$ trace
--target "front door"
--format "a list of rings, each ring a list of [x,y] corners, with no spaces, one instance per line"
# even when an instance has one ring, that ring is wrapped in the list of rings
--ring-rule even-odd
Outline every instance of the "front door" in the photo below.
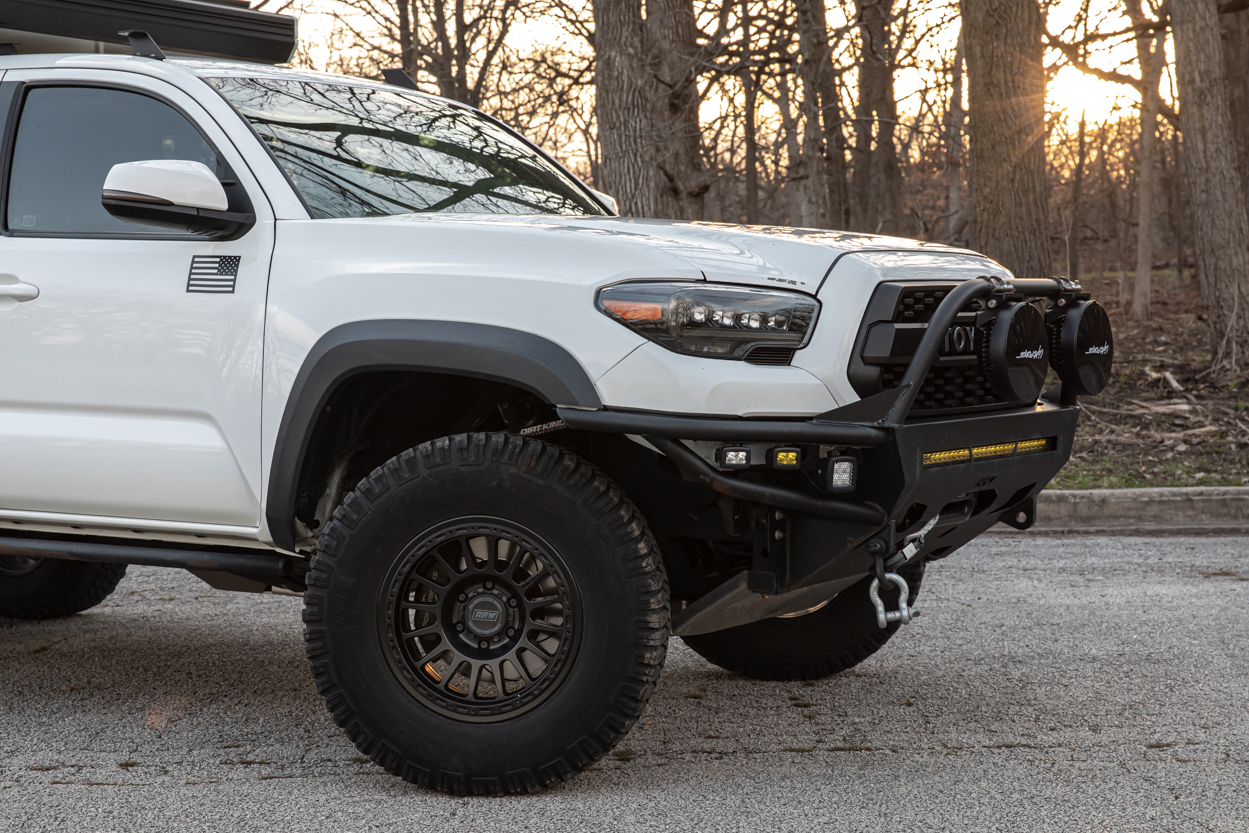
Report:
[[[129,73],[88,70],[24,71],[5,75],[0,110],[10,113],[5,154],[4,233],[0,240],[0,518],[90,523],[89,516],[254,527],[260,522],[260,415],[263,315],[273,236],[272,213],[261,191],[223,132],[190,96],[165,83]],[[219,242],[121,222],[101,208],[103,179],[114,164],[150,159],[184,159],[204,162],[225,182],[232,204],[250,202],[258,223],[239,240]]]

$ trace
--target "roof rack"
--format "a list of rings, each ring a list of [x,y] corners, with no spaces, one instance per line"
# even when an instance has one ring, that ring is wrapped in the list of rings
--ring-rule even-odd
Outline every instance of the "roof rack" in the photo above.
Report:
[[[146,31],[138,30],[124,30],[117,33],[127,38],[135,56],[151,58],[155,60],[164,61],[166,57],[154,40]]]

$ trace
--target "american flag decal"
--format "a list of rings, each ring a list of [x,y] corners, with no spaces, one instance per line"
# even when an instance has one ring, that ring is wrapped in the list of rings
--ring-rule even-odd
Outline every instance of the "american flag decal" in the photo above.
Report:
[[[190,293],[234,293],[236,280],[241,258],[240,256],[192,256],[186,291]]]

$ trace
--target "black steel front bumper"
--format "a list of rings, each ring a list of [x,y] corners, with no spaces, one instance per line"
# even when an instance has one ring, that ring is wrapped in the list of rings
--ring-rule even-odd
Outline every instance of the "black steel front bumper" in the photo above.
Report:
[[[813,593],[830,592],[870,572],[878,556],[895,560],[910,536],[933,523],[912,559],[943,557],[1001,520],[1026,529],[1034,519],[1036,495],[1068,461],[1079,412],[1075,399],[1056,392],[1049,399],[1024,407],[941,418],[907,419],[919,387],[937,357],[939,345],[958,312],[973,300],[1008,291],[1057,298],[1071,286],[1059,281],[1017,281],[1015,288],[989,278],[964,282],[950,292],[935,312],[899,387],[806,421],[693,418],[672,415],[559,408],[559,416],[570,429],[642,436],[675,464],[684,477],[756,507],[749,531],[757,540],[753,569],[738,578],[737,596],[749,592],[773,601],[749,611],[727,590],[696,601],[676,616],[676,633],[699,633],[788,612],[784,599],[790,597],[795,610]],[[770,482],[716,469],[680,441],[684,440],[832,447],[859,458],[859,478],[853,493],[834,496],[810,484]],[[703,624],[689,624],[704,615]]]

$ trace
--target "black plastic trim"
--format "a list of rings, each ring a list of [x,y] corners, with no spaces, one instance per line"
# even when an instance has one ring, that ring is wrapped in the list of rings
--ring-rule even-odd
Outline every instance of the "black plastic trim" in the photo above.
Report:
[[[334,390],[347,379],[366,372],[384,370],[416,371],[467,376],[512,385],[528,390],[551,404],[596,409],[603,406],[591,380],[578,361],[562,347],[538,335],[512,329],[476,323],[418,320],[367,320],[341,325],[323,335],[309,352],[293,384],[278,431],[266,505],[269,532],[278,548],[294,551],[294,519],[297,482],[315,423]]]

